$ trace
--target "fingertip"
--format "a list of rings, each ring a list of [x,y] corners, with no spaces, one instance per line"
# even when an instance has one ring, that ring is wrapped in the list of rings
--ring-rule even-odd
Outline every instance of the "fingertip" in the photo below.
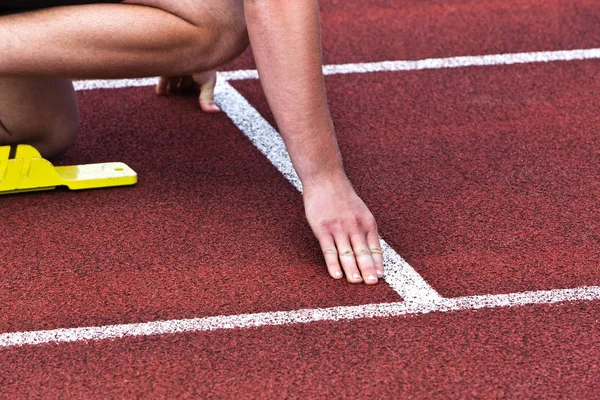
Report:
[[[327,270],[331,277],[337,280],[343,278],[344,275],[341,268],[339,264],[333,262],[327,264]]]
[[[337,280],[342,278],[343,276],[342,272],[338,270],[334,271],[332,271],[331,274],[332,277]]]

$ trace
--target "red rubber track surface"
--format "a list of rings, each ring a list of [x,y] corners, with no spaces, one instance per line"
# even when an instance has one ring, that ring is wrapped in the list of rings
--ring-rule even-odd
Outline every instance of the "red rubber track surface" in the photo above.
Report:
[[[5,369],[0,377],[0,394],[10,397],[23,396],[93,398],[119,397],[202,397],[213,396],[221,398],[407,398],[595,398],[600,389],[599,350],[597,344],[600,339],[598,303],[583,303],[423,315],[405,318],[366,320],[250,329],[97,342],[5,349],[0,351]]]
[[[599,60],[580,62],[565,62],[394,73],[342,75],[327,77],[329,96],[348,175],[378,219],[382,236],[441,294],[452,297],[468,295],[600,285],[600,250],[598,246],[600,226],[600,175],[598,170],[600,111]],[[250,101],[273,122],[257,80],[234,83]]]
[[[600,9],[596,0],[409,0],[402,1],[388,0],[349,1],[345,0],[321,0],[324,60],[328,64],[416,59],[472,55],[540,51],[563,50],[598,47],[600,41]],[[227,69],[256,68],[249,52],[229,65]]]
[[[385,284],[371,288],[333,281],[328,275],[317,242],[305,221],[301,195],[285,180],[224,115],[210,116],[198,110],[196,98],[155,98],[150,88],[79,92],[82,107],[83,133],[76,148],[58,162],[68,164],[115,160],[126,161],[139,174],[140,183],[132,188],[76,192],[51,192],[0,198],[3,222],[11,231],[0,239],[0,259],[5,260],[0,275],[0,332],[152,321],[157,320],[395,301],[402,299]]]
[[[270,311],[398,301],[402,300],[384,283],[370,288],[328,278],[317,243],[305,221],[301,197],[224,115],[210,116],[199,111],[195,98],[155,98],[150,88],[79,92],[83,126],[77,145],[58,164],[125,161],[141,175],[137,187],[72,193],[64,191],[0,197],[3,234],[0,239],[0,333]],[[452,296],[598,285],[598,125],[599,61],[585,61],[327,77],[329,95],[348,174],[378,219],[382,236],[443,295]],[[0,396],[8,398],[39,397],[214,397],[532,398],[595,398],[600,391],[598,381],[599,301],[357,320],[20,347],[0,348]],[[326,1],[322,1],[325,63],[342,63],[600,47],[600,6],[596,0],[478,1]],[[272,122],[257,81],[234,84]],[[249,53],[227,67],[231,69],[254,67]]]

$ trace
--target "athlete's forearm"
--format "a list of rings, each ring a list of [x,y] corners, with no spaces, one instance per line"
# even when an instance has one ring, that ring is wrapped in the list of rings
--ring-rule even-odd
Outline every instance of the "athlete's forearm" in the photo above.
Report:
[[[322,71],[321,41],[319,15],[319,8],[316,0],[245,0],[245,13],[251,44],[264,90],[294,165],[304,185],[323,179],[344,177],[341,161],[327,102]]]

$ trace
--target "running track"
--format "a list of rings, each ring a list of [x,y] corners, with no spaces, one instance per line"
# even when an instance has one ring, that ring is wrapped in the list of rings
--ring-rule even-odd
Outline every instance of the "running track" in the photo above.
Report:
[[[348,174],[378,220],[386,254],[386,282],[371,289],[328,279],[317,245],[304,219],[298,181],[284,152],[248,53],[221,75],[218,100],[226,115],[202,115],[193,97],[161,98],[152,97],[151,80],[78,82],[83,124],[81,139],[58,163],[82,163],[113,160],[125,161],[141,175],[135,188],[72,193],[61,191],[0,198],[4,234],[0,241],[0,357],[5,370],[0,377],[0,395],[7,397],[179,397],[184,396],[257,397],[554,397],[591,398],[600,392],[598,360],[600,286],[598,137],[600,81],[600,6],[595,1],[447,1],[322,1],[328,91]]]

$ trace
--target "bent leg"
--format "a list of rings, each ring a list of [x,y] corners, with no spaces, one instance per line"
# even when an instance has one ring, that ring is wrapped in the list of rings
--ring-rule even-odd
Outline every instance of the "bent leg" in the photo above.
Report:
[[[74,143],[79,127],[79,116],[74,89],[71,81],[63,79],[39,78],[11,78],[5,77],[0,79],[0,145],[31,144],[45,157],[51,157],[67,149]]]
[[[129,0],[124,4],[100,4],[59,7],[4,16],[0,18],[0,76],[35,76],[73,78],[117,78],[165,75],[190,75],[195,72],[212,69],[236,57],[248,46],[248,41],[243,12],[242,0]]]
[[[120,78],[165,75],[189,75],[214,68],[236,57],[246,49],[249,43],[245,23],[242,0],[128,0],[121,4],[102,4],[59,7],[10,15],[0,16],[0,124],[0,145],[25,143],[34,145],[46,158],[57,154],[71,146],[78,130],[79,120],[75,97],[71,81],[57,78]]]

